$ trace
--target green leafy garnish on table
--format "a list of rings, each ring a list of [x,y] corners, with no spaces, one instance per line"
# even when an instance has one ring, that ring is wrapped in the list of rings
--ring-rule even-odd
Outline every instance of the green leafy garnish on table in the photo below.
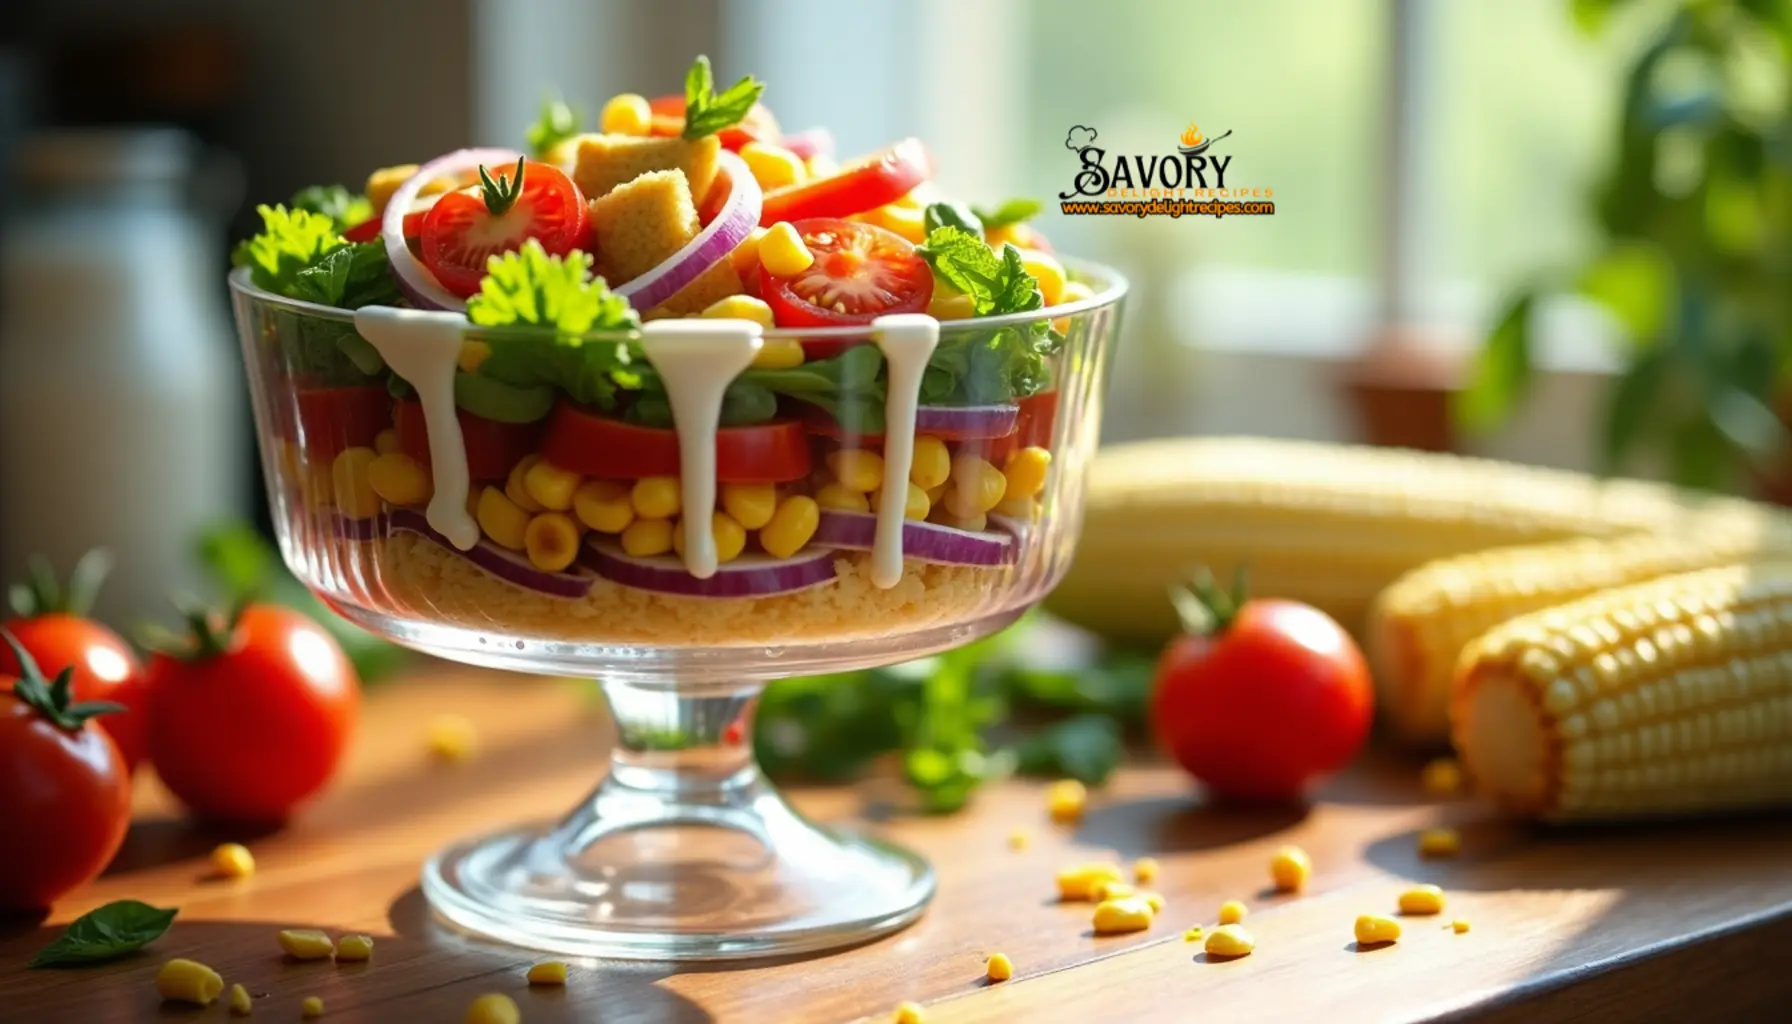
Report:
[[[685,124],[682,136],[688,140],[697,140],[737,124],[744,120],[765,90],[766,85],[750,75],[744,77],[719,95],[714,92],[713,74],[707,56],[699,55],[687,73],[685,85]]]
[[[553,148],[580,133],[580,120],[576,112],[557,95],[544,98],[541,111],[537,119],[526,131],[526,141],[533,154],[538,158],[545,157]]]
[[[468,300],[467,317],[476,325],[487,328],[552,327],[553,335],[534,332],[495,339],[490,355],[479,365],[479,374],[515,386],[554,386],[562,389],[576,401],[607,409],[614,407],[616,384],[612,375],[630,362],[626,344],[616,340],[593,340],[584,336],[589,332],[638,328],[640,319],[626,299],[611,292],[602,278],[593,276],[591,257],[576,250],[563,257],[547,254],[538,241],[531,239],[518,250],[492,258],[479,292]]]
[[[110,961],[139,950],[166,932],[179,912],[174,908],[159,908],[134,900],[119,900],[100,907],[73,921],[64,933],[34,956],[28,966],[32,968],[75,966]]]

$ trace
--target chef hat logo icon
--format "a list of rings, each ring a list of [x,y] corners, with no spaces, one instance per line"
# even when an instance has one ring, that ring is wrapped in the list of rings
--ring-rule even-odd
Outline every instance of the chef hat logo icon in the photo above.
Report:
[[[1094,128],[1078,125],[1069,129],[1066,142],[1067,149],[1078,151],[1093,145],[1097,137],[1097,133]]]

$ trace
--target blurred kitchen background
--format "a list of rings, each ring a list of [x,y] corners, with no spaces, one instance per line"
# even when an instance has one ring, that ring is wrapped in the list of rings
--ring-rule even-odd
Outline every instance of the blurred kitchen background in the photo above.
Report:
[[[1763,0],[916,0],[870,3],[800,0],[12,0],[0,5],[0,162],[13,176],[0,212],[0,578],[16,578],[25,552],[42,551],[64,568],[90,543],[106,543],[123,562],[104,612],[146,614],[170,586],[196,581],[185,537],[202,521],[258,514],[258,482],[222,282],[229,242],[247,233],[252,207],[317,182],[357,186],[374,167],[423,159],[469,143],[518,145],[544,95],[556,90],[590,117],[616,91],[676,92],[693,53],[709,53],[723,82],[753,72],[784,127],[830,126],[846,156],[917,134],[934,150],[943,186],[977,202],[1024,194],[1054,201],[1076,168],[1063,140],[1071,124],[1095,126],[1114,151],[1161,152],[1186,123],[1230,136],[1233,180],[1274,190],[1273,218],[1183,219],[1041,218],[1059,250],[1119,265],[1136,284],[1109,402],[1105,440],[1180,433],[1248,433],[1449,448],[1566,467],[1667,475],[1709,487],[1772,490],[1782,434],[1772,399],[1788,346],[1787,78],[1792,6]]]

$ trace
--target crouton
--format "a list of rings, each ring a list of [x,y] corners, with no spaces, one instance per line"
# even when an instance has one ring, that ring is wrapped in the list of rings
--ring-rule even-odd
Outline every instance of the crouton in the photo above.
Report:
[[[715,178],[720,144],[714,135],[693,141],[677,137],[641,137],[617,135],[585,135],[579,137],[571,177],[588,200],[604,197],[618,186],[634,180],[646,172],[674,170],[682,172],[691,195],[699,199],[705,197]]]
[[[677,170],[648,171],[587,204],[597,244],[599,269],[611,287],[627,283],[675,254],[699,232],[700,222],[685,175]]]

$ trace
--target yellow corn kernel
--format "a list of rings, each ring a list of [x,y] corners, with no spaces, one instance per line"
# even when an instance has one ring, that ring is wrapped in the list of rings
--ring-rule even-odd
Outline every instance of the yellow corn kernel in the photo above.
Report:
[[[633,136],[646,136],[651,132],[652,114],[648,100],[641,95],[624,93],[617,95],[608,100],[601,110],[599,122],[600,131],[604,133]]]
[[[285,929],[277,933],[277,940],[280,947],[288,956],[298,960],[314,960],[331,958],[334,953],[334,944],[327,934],[317,929]]]
[[[814,263],[814,257],[801,236],[789,222],[781,221],[771,226],[757,247],[761,264],[767,273],[780,277],[790,277],[808,270]]]
[[[986,969],[986,976],[990,982],[1000,982],[1008,980],[1013,976],[1013,963],[1006,954],[998,952],[991,955],[988,959]]]
[[[885,469],[883,457],[876,452],[860,449],[843,449],[828,455],[826,461],[828,468],[841,485],[851,490],[867,494],[881,487]]]
[[[582,480],[579,474],[560,468],[541,458],[525,472],[523,479],[524,487],[529,496],[545,510],[563,512],[571,508],[573,495]]]
[[[1030,834],[1024,829],[1015,828],[1009,835],[1008,840],[1009,848],[1017,851],[1026,849],[1030,843]]]
[[[793,338],[778,337],[764,339],[762,346],[755,356],[752,365],[755,369],[778,370],[790,369],[803,365],[806,357],[800,342]]]
[[[1116,934],[1143,930],[1149,928],[1154,917],[1154,912],[1145,900],[1135,896],[1102,901],[1096,906],[1092,919],[1092,927],[1096,934]]]
[[[372,937],[362,934],[352,934],[343,937],[337,942],[336,956],[337,962],[364,962],[371,959],[374,943]]]
[[[524,549],[531,564],[542,571],[559,572],[571,565],[579,552],[579,528],[572,517],[562,512],[546,512],[529,519],[524,536]]]
[[[974,454],[964,453],[952,460],[952,487],[945,497],[945,506],[953,516],[967,518],[990,511],[1003,499],[1007,485],[1007,478],[995,466]]]
[[[776,558],[789,558],[806,545],[815,533],[819,523],[819,503],[808,496],[795,495],[782,500],[771,520],[758,533],[759,544],[766,552]]]
[[[1051,452],[1041,447],[1025,447],[1011,454],[1006,461],[1003,470],[1006,483],[1004,498],[1022,497],[1027,498],[1037,497],[1044,489],[1051,462]]]
[[[1164,896],[1159,892],[1152,890],[1138,890],[1134,895],[1144,900],[1151,908],[1154,914],[1162,912],[1166,902]]]
[[[223,980],[217,972],[202,963],[182,958],[168,960],[158,971],[155,978],[156,989],[163,999],[206,1006],[216,1000],[223,990]]]
[[[388,428],[376,434],[374,445],[376,452],[382,455],[393,454],[400,451],[401,447],[396,429]]]
[[[1203,940],[1204,932],[1202,926],[1192,926],[1183,932],[1183,941],[1188,942],[1194,942]]]
[[[459,714],[438,714],[429,721],[426,732],[427,749],[434,758],[443,762],[457,763],[467,760],[473,754],[476,744],[476,729],[471,720]]]
[[[644,519],[637,519],[621,532],[619,540],[624,552],[633,557],[646,557],[663,554],[672,551],[675,531],[673,521],[666,519]]]
[[[612,534],[621,533],[636,518],[630,495],[630,484],[613,480],[587,480],[575,490],[573,497],[573,510],[578,519],[587,527],[598,532]]]
[[[1426,792],[1434,796],[1445,797],[1455,796],[1461,791],[1463,779],[1460,764],[1452,757],[1439,757],[1427,763],[1421,771],[1421,783]]]
[[[487,993],[478,997],[469,1005],[464,1019],[466,1024],[520,1024],[521,1018],[520,1011],[515,1001],[508,996],[500,993]]]
[[[742,527],[749,530],[757,530],[769,523],[777,509],[777,498],[776,487],[771,484],[723,484],[719,487],[721,508]]]
[[[801,184],[807,179],[807,168],[803,160],[792,152],[777,145],[758,142],[749,142],[741,146],[738,154],[762,189],[769,190]]]
[[[1283,892],[1296,892],[1303,888],[1311,875],[1312,869],[1310,858],[1304,850],[1297,846],[1283,846],[1273,854],[1269,864],[1270,875],[1276,889]]]
[[[950,453],[943,439],[930,435],[917,435],[914,442],[909,480],[927,492],[944,485],[949,479],[952,467]]]
[[[936,504],[930,515],[929,521],[969,532],[981,532],[987,529],[987,514],[980,513],[967,517],[953,516],[943,504]]]
[[[334,500],[333,465],[329,461],[306,458],[294,450],[290,471],[297,477],[299,487],[307,507],[314,509],[330,504]]]
[[[1418,850],[1421,856],[1431,858],[1452,858],[1460,851],[1460,835],[1456,830],[1449,828],[1431,828],[1422,831],[1418,838]]]
[[[220,877],[236,879],[250,877],[255,871],[255,862],[252,853],[240,843],[223,843],[214,848],[210,858],[215,873]]]
[[[634,483],[630,496],[631,502],[637,515],[644,519],[670,519],[680,512],[682,505],[682,495],[680,478],[665,476],[641,478]]]
[[[711,531],[718,563],[726,563],[738,558],[744,549],[746,541],[746,532],[739,523],[725,512],[719,510],[712,513]],[[682,521],[676,525],[673,534],[673,551],[683,556],[685,546]]]
[[[921,1006],[911,1001],[905,1001],[898,1004],[892,1018],[893,1024],[925,1024],[925,1012]]]
[[[723,297],[702,310],[699,317],[713,319],[744,319],[768,328],[775,326],[772,310],[763,300],[749,295],[740,294]],[[754,365],[759,367],[759,361],[755,359]]]
[[[1139,894],[1133,885],[1118,879],[1098,881],[1091,891],[1091,897],[1094,901],[1098,902],[1135,896]]]
[[[858,215],[853,218],[884,228],[912,243],[918,245],[925,241],[924,209],[896,201]]]
[[[367,467],[367,482],[379,498],[395,506],[418,506],[427,503],[433,492],[433,483],[430,471],[418,461],[399,451],[379,455]]]
[[[729,254],[729,258],[738,275],[745,276],[754,268],[759,266],[759,246],[770,229],[763,227],[755,227],[750,231],[748,236]]]
[[[1036,521],[1039,517],[1041,505],[1033,499],[1025,497],[1005,498],[994,507],[990,512],[1027,522]]]
[[[525,512],[538,513],[546,510],[528,492],[526,485],[526,478],[529,471],[542,460],[540,455],[532,453],[523,457],[511,470],[507,477],[503,491],[507,498]]]
[[[1243,926],[1235,923],[1221,925],[1206,935],[1204,949],[1209,957],[1240,957],[1253,953],[1255,944],[1254,938]]]
[[[1441,888],[1433,884],[1420,884],[1406,890],[1398,896],[1398,906],[1401,913],[1409,915],[1432,915],[1440,913],[1444,907],[1445,901]]]
[[[1157,879],[1160,872],[1160,864],[1155,858],[1143,857],[1135,861],[1133,865],[1133,874],[1136,881],[1141,884],[1149,884]]]
[[[318,1019],[324,1014],[324,1005],[322,999],[316,996],[308,996],[303,999],[301,1005],[301,1017],[305,1019]]]
[[[1451,926],[1452,930],[1455,934],[1462,934],[1467,933],[1470,929],[1470,923],[1467,919],[1454,919]]]
[[[1060,303],[1067,283],[1067,277],[1064,267],[1055,257],[1037,250],[1022,249],[1022,265],[1038,282],[1045,306],[1050,307]]]
[[[935,294],[931,300],[927,312],[931,316],[940,321],[962,320],[972,318],[975,314],[975,301],[970,295],[947,291],[944,295],[937,289]]]
[[[931,504],[926,492],[911,482],[906,484],[906,494],[904,508],[904,518],[920,521],[926,519],[931,509]],[[872,492],[868,497],[869,510],[876,511],[881,508],[882,493],[881,488]]]
[[[1097,886],[1121,880],[1122,876],[1119,866],[1111,863],[1089,863],[1060,869],[1055,877],[1060,897],[1062,901],[1086,901],[1092,899]]]
[[[1048,810],[1053,820],[1064,823],[1072,823],[1080,820],[1086,805],[1087,795],[1086,787],[1080,781],[1073,779],[1063,779],[1052,783],[1047,789],[1046,798]]]
[[[867,495],[836,482],[831,481],[816,490],[814,497],[816,503],[823,508],[857,512],[870,512],[870,505]]]
[[[949,482],[943,482],[926,490],[930,503],[935,509],[939,509],[949,487]]]
[[[457,359],[457,366],[465,373],[472,374],[477,372],[491,354],[491,346],[486,342],[475,340],[464,340],[461,345]]]
[[[1396,942],[1401,937],[1401,927],[1398,921],[1386,915],[1370,914],[1362,914],[1356,919],[1354,930],[1356,942],[1362,946],[1377,945]]]
[[[480,493],[476,518],[484,534],[500,546],[513,550],[522,550],[525,545],[525,536],[531,515],[496,488],[487,485]]]
[[[808,175],[811,180],[833,176],[839,172],[840,168],[836,159],[830,155],[823,153],[818,153],[805,160]]]
[[[375,211],[376,216],[382,211],[398,188],[415,175],[420,168],[418,164],[402,164],[377,169],[369,176],[364,186],[364,193]]]
[[[526,979],[530,985],[566,985],[568,968],[564,962],[554,961],[547,961],[532,965],[526,973]]]
[[[1236,900],[1231,900],[1223,903],[1218,912],[1218,922],[1223,925],[1240,923],[1247,916],[1248,910],[1245,904]]]
[[[336,456],[331,467],[331,482],[336,505],[341,514],[353,519],[370,519],[380,511],[380,499],[369,484],[368,467],[380,456],[373,448],[357,446],[348,448]]]
[[[253,1011],[253,1005],[251,997],[245,987],[241,983],[230,985],[227,999],[229,1012],[231,1016],[243,1017],[250,1016]]]

